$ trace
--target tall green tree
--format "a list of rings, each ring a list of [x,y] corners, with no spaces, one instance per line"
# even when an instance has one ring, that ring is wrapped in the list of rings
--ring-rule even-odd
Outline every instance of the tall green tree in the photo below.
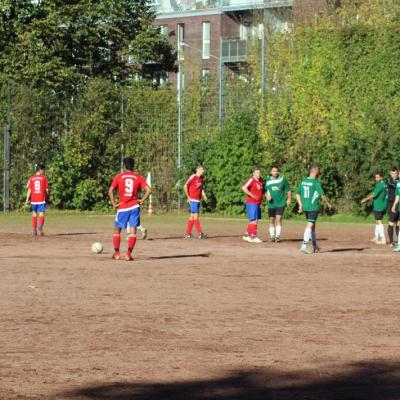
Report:
[[[128,80],[131,74],[146,62],[157,62],[164,70],[171,70],[176,58],[171,46],[153,23],[155,16],[154,12],[146,0],[73,0],[68,2],[59,0],[2,0],[0,7],[0,72],[4,77],[30,84],[37,87],[49,86],[56,89],[73,90],[90,78],[100,77],[120,82]]]

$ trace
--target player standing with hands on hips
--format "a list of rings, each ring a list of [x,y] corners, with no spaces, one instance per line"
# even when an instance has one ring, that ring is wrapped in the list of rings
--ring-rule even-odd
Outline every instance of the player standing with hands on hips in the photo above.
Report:
[[[379,172],[375,174],[375,180],[376,184],[373,190],[373,192],[363,199],[361,201],[361,205],[373,199],[373,206],[375,222],[375,234],[371,241],[377,244],[382,245],[386,245],[386,240],[384,231],[384,227],[382,221],[387,209],[387,186],[384,180],[383,173]]]
[[[25,206],[28,206],[30,200],[32,211],[32,236],[44,236],[43,226],[44,226],[45,219],[46,201],[48,197],[49,191],[48,182],[47,178],[44,174],[45,166],[39,163],[36,167],[36,174],[30,177],[27,186],[28,191],[26,199]],[[37,218],[39,214],[39,221],[38,223]]]
[[[261,177],[261,170],[256,166],[253,170],[253,176],[244,184],[242,188],[243,192],[247,195],[246,200],[246,210],[249,223],[245,233],[242,240],[252,243],[262,243],[262,240],[257,237],[257,232],[258,222],[261,218],[261,205],[264,193],[264,183]]]
[[[316,229],[316,223],[320,208],[320,199],[324,200],[329,210],[331,207],[330,203],[322,188],[322,187],[318,179],[319,173],[319,167],[313,164],[310,168],[309,176],[300,183],[296,192],[296,198],[299,208],[298,212],[300,213],[305,212],[307,223],[304,233],[302,246],[301,246],[300,251],[306,254],[311,254],[311,252],[307,246],[310,240],[312,241],[313,250],[311,251],[314,253],[318,252],[320,249],[317,244]]]
[[[184,189],[189,205],[190,216],[187,225],[186,233],[185,234],[185,238],[190,239],[193,237],[191,232],[192,232],[193,225],[195,226],[199,239],[204,239],[208,236],[203,233],[201,228],[199,216],[200,210],[200,205],[202,198],[206,203],[207,199],[206,194],[204,190],[204,181],[203,177],[204,173],[204,169],[202,165],[197,166],[195,174],[191,175],[185,184]]]
[[[134,167],[134,162],[133,158],[125,158],[123,162],[126,170],[121,173],[116,175],[113,180],[108,193],[112,206],[117,209],[117,213],[114,226],[114,231],[113,240],[114,250],[113,259],[120,260],[120,254],[121,230],[130,227],[128,235],[128,250],[125,256],[125,261],[133,261],[132,253],[136,243],[136,238],[137,227],[140,226],[140,206],[148,197],[152,191],[150,187],[147,183],[144,177],[133,171]],[[119,204],[115,203],[114,190],[118,190]],[[140,200],[138,196],[142,190],[146,191]]]
[[[268,204],[269,228],[270,242],[280,242],[280,240],[282,229],[282,221],[285,209],[285,207],[290,205],[291,203],[292,194],[289,183],[284,176],[281,176],[279,167],[273,166],[271,170],[271,174],[267,179],[265,185],[265,193]]]

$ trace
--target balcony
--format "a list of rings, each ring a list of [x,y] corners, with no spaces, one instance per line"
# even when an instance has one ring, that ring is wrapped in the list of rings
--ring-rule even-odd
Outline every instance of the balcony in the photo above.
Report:
[[[293,0],[150,0],[149,4],[153,6],[159,15],[168,14],[195,14],[203,12],[230,12],[235,11],[256,9],[269,8],[292,7],[293,3]]]
[[[237,39],[222,39],[221,59],[222,63],[234,63],[243,62],[247,61],[248,57],[248,51],[249,45],[247,40]]]

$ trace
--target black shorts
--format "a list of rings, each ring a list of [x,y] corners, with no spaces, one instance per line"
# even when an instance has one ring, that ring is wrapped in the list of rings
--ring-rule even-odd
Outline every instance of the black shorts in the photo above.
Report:
[[[315,223],[318,217],[319,211],[306,211],[305,213],[307,221],[309,222],[313,222]]]
[[[283,207],[279,208],[268,208],[268,216],[271,218],[278,216],[283,216],[285,208]]]
[[[389,221],[395,223],[399,221],[400,214],[398,210],[394,213],[391,210],[392,206],[390,206],[389,208],[388,206],[387,212]]]
[[[375,211],[374,209],[374,216],[375,220],[382,220],[386,212],[387,211]]]

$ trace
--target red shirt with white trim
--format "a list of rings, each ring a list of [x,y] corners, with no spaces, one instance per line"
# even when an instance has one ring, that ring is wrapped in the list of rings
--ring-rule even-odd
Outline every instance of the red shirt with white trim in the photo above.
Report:
[[[113,180],[111,185],[113,189],[118,190],[119,199],[118,210],[121,211],[127,210],[139,207],[138,199],[138,195],[142,189],[148,186],[144,177],[132,171],[127,170],[122,173],[116,175]]]
[[[246,182],[245,186],[250,192],[252,194],[257,197],[254,200],[252,197],[248,196],[246,198],[246,203],[251,203],[260,205],[262,202],[263,197],[264,193],[264,183],[262,179],[257,179],[253,177],[252,177]]]
[[[186,183],[188,190],[189,197],[191,201],[199,202],[201,201],[202,191],[204,186],[204,182],[203,178],[196,175],[196,174],[192,174]]]
[[[32,204],[45,204],[47,195],[48,183],[47,177],[43,174],[37,174],[30,177],[26,188],[31,190],[30,200]]]

